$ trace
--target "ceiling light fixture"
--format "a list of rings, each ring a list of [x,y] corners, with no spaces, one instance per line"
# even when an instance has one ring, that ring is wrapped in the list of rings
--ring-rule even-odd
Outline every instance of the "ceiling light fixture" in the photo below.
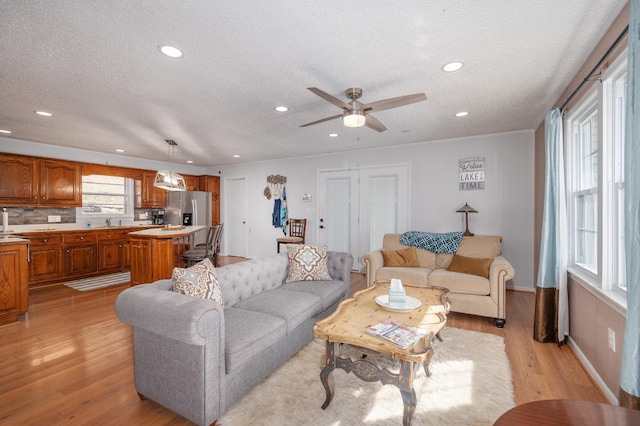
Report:
[[[277,106],[273,109],[278,112],[287,112],[289,110],[288,107],[284,106]]]
[[[44,111],[33,111],[37,114],[41,116],[48,117],[52,117],[53,115],[54,114]]]
[[[122,149],[116,149],[115,151],[119,153],[123,153],[126,152]]]
[[[158,187],[170,191],[186,191],[186,185],[183,176],[173,171],[174,149],[177,144],[174,140],[165,139],[165,141],[169,147],[169,170],[158,170],[154,182],[154,187]]]
[[[236,154],[235,155],[234,153],[233,158],[240,158],[240,155]]]
[[[454,115],[457,117],[464,117],[469,115],[470,114],[466,111],[462,111],[457,113]]]
[[[338,137],[338,133],[331,133],[330,132],[329,137],[334,138]]]
[[[173,46],[167,45],[160,45],[159,48],[160,52],[166,56],[175,59],[180,58],[183,56],[183,52],[178,48]]]
[[[352,128],[360,127],[364,125],[366,120],[363,110],[354,109],[349,111],[344,111],[343,116],[343,122],[344,126]]]
[[[459,61],[456,61],[445,64],[441,69],[445,72],[453,72],[458,70],[462,68],[463,67],[463,63]]]
[[[12,132],[8,130],[6,130],[0,129],[0,133],[9,134],[13,133]]]

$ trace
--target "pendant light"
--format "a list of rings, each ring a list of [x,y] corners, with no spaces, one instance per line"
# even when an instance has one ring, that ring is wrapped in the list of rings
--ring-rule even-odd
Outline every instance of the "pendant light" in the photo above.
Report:
[[[174,148],[178,144],[173,140],[166,139],[165,141],[168,145],[169,155],[169,170],[158,170],[154,182],[154,187],[158,187],[170,191],[186,191],[186,185],[183,176],[173,171]]]

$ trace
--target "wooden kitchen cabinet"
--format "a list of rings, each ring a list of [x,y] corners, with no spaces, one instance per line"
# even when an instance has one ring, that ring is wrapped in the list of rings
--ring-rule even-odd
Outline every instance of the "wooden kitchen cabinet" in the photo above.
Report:
[[[135,207],[145,208],[166,207],[166,190],[160,188],[154,187],[156,172],[144,171],[142,174],[142,180],[139,189],[137,184],[136,189],[140,191],[140,197],[136,197],[136,202],[139,199],[140,204]]]
[[[61,206],[70,207],[80,207],[82,203],[81,189],[82,183],[82,165],[78,163],[57,160],[41,159],[35,157],[0,154],[0,204],[9,205]]]
[[[197,191],[198,185],[198,177],[196,176],[190,175],[186,175],[182,174],[183,177],[185,182],[186,190],[189,191]]]
[[[10,242],[4,242],[0,243],[0,325],[10,324],[19,320],[19,315],[27,312],[28,306],[28,266],[27,262],[28,254],[28,240],[23,240],[15,238]]]
[[[119,271],[128,270],[130,265],[130,242],[127,233],[130,231],[111,230],[106,231],[100,231],[98,237],[99,244],[98,247],[98,258],[99,256],[98,267],[99,271]]]
[[[198,191],[206,191],[212,193],[212,226],[220,223],[220,180],[219,176],[205,176],[198,176]]]
[[[38,160],[34,157],[28,157],[4,154],[0,154],[0,204],[15,205],[13,204],[27,205],[38,204],[40,195],[39,186],[39,165]]]
[[[98,272],[98,247],[97,234],[93,231],[76,233],[63,235],[65,266],[65,278],[92,274]]]
[[[151,240],[136,240],[132,239],[130,243],[131,245],[131,286],[135,285],[152,282],[151,253]]]
[[[29,256],[28,277],[29,285],[36,285],[41,283],[54,281],[63,279],[64,273],[64,255],[61,234],[32,233],[32,234],[27,233],[22,235],[30,240]]]

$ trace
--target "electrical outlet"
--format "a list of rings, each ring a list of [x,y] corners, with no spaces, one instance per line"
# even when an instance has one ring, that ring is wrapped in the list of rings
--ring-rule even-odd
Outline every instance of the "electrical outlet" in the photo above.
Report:
[[[615,345],[615,332],[610,328],[608,328],[608,345],[610,349],[614,352],[616,352]]]
[[[59,215],[49,215],[48,218],[48,222],[50,223],[57,222],[61,222],[61,216]]]
[[[139,219],[144,220],[148,219],[148,213],[146,212],[142,213],[139,213]]]

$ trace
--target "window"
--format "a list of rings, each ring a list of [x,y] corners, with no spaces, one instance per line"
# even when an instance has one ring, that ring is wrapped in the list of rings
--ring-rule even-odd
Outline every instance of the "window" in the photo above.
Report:
[[[609,185],[611,211],[609,228],[611,245],[610,250],[612,254],[611,275],[611,284],[621,290],[626,290],[625,252],[624,189],[624,151],[625,129],[626,92],[627,88],[626,79],[626,66],[613,69],[612,78],[608,81],[607,90],[611,106],[611,125],[609,131],[612,142],[610,155],[611,159],[611,181]]]
[[[132,215],[132,180],[124,177],[99,175],[82,176],[82,203],[81,216],[121,216],[129,214]]]
[[[574,170],[573,189],[574,234],[574,254],[573,258],[576,263],[594,274],[598,273],[598,264],[597,241],[598,235],[597,228],[598,174],[598,132],[597,107],[595,103],[589,105],[585,112],[577,117],[573,130],[572,140],[575,152],[573,156],[574,163],[572,169]]]
[[[568,187],[571,235],[571,263],[573,270],[581,274],[588,282],[605,290],[624,293],[626,289],[625,279],[624,224],[624,152],[626,85],[626,55],[622,55],[600,78],[602,83],[593,88],[566,116],[566,124]]]

